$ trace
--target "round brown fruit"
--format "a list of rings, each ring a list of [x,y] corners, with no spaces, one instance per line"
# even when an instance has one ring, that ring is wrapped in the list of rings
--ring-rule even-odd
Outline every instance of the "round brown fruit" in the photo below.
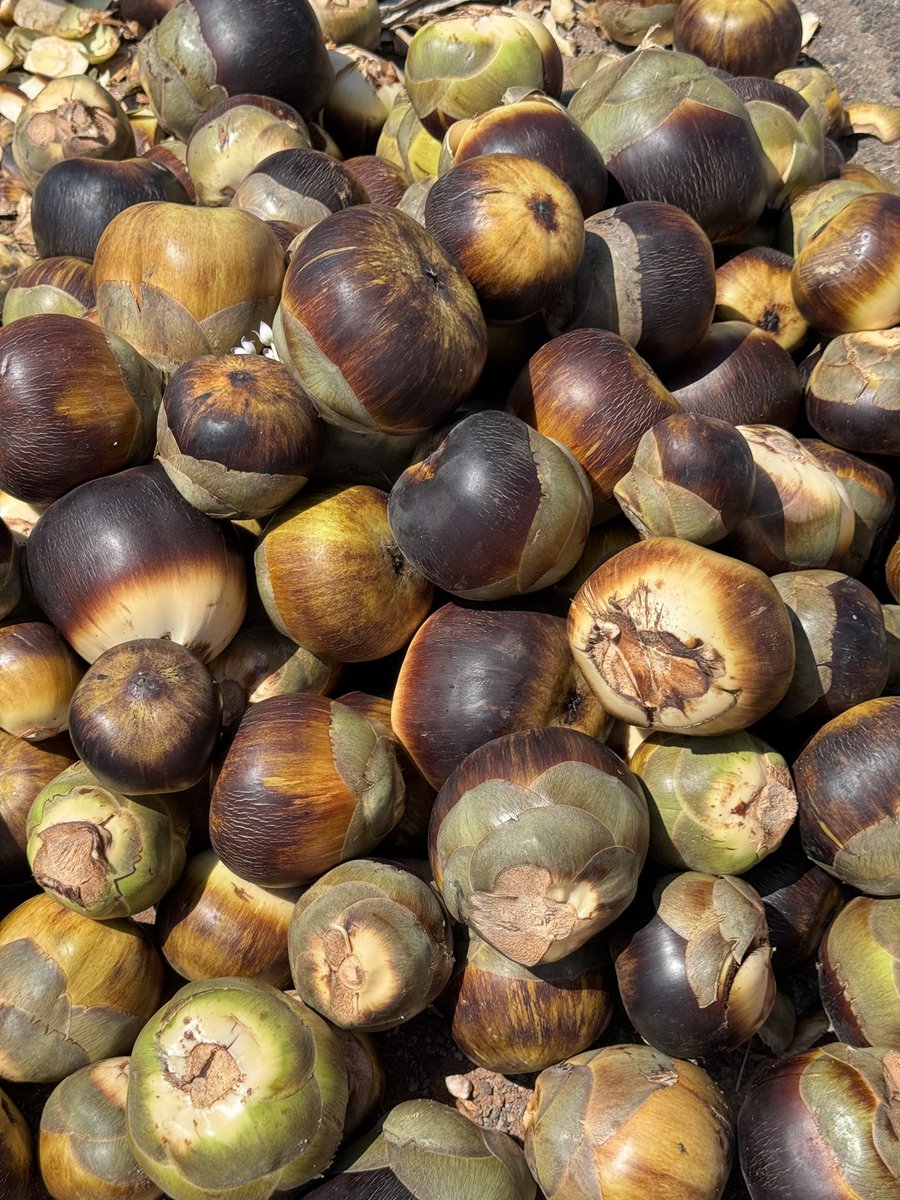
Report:
[[[584,245],[583,213],[574,193],[550,168],[533,159],[513,154],[484,154],[456,164],[428,192],[424,212],[425,227],[452,258],[459,262],[475,289],[486,316],[496,320],[519,320],[544,308],[575,275]]]
[[[195,785],[208,769],[221,722],[221,702],[215,681],[207,667],[182,645],[166,639],[139,639],[115,645],[97,658],[75,689],[69,709],[70,734],[77,754],[102,784],[131,796],[182,791]]]
[[[772,710],[786,692],[793,675],[795,652],[790,616],[776,589],[761,571],[735,559],[677,538],[653,538],[622,550],[588,578],[573,602],[569,617],[569,639],[576,661],[605,708],[619,719],[644,728],[703,735],[743,730]]]
[[[268,615],[278,630],[305,648],[343,662],[374,660],[398,650],[406,643],[427,615],[432,597],[432,585],[399,549],[388,522],[388,496],[381,490],[365,486],[308,491],[284,509],[267,525],[255,554],[257,585]]]

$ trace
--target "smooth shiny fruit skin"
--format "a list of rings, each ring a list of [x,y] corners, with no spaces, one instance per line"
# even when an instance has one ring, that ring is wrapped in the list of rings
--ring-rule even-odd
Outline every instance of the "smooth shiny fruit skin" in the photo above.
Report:
[[[58,163],[45,172],[34,191],[32,202],[32,226],[38,251],[42,258],[64,254],[92,260],[103,231],[116,214],[135,204],[152,201],[165,201],[182,204],[191,203],[186,190],[173,174],[144,158],[134,158],[115,162],[77,158]]]
[[[632,468],[615,486],[615,495],[631,523],[637,527],[643,537],[673,535],[704,546],[717,541],[745,515],[752,500],[755,468],[747,443],[732,424],[696,413],[676,413],[659,421],[640,438]]]
[[[882,697],[856,705],[829,721],[811,738],[793,764],[799,803],[799,828],[806,855],[844,882],[872,896],[900,896],[900,851],[897,816],[900,797],[900,697]]]
[[[273,328],[278,355],[308,391],[326,420],[359,432],[422,433],[449,414],[474,389],[487,355],[487,328],[474,290],[459,265],[453,262],[430,234],[403,212],[380,205],[357,205],[331,215],[308,232],[292,256]]]
[[[4,430],[0,454],[0,487],[21,500],[48,505],[83,483],[146,462],[152,453],[156,415],[162,392],[162,376],[125,341],[84,318],[57,313],[42,313],[23,317],[0,330],[0,421]],[[34,438],[40,430],[41,452],[36,454]],[[54,345],[54,355],[47,356],[47,345]]]
[[[882,1050],[858,1049],[839,1043],[831,1043],[767,1066],[750,1084],[738,1114],[737,1129],[741,1169],[752,1200],[781,1200],[786,1195],[812,1200],[852,1200],[871,1187],[871,1195],[891,1196],[897,1191],[900,1171],[895,1137],[888,1132],[895,1110],[896,1058]]]
[[[212,1194],[223,1200],[266,1200],[280,1190],[289,1195],[323,1172],[331,1162],[341,1138],[348,1095],[347,1072],[337,1040],[324,1020],[292,997],[264,983],[232,976],[186,984],[143,1026],[132,1051],[125,1121],[132,1152],[144,1171],[175,1200],[199,1200]],[[172,1147],[172,1129],[185,1131]],[[260,1137],[259,1128],[268,1128],[270,1136]]]
[[[474,286],[485,315],[494,320],[520,320],[542,309],[575,275],[584,245],[583,213],[573,192],[557,174],[537,160],[514,154],[483,154],[457,163],[430,188],[424,206],[424,225],[453,259],[459,262]],[[517,254],[509,255],[507,238],[517,247]]]
[[[684,410],[726,420],[735,425],[765,423],[779,424],[786,429],[792,428],[800,413],[803,389],[799,373],[789,354],[762,330],[744,321],[714,322],[703,338],[682,358],[666,366],[662,373],[664,382]]]
[[[810,325],[820,333],[831,335],[847,332],[886,329],[900,323],[900,273],[896,266],[900,250],[900,196],[874,192],[853,199],[809,240],[797,256],[793,269],[792,290],[795,303]]]
[[[197,120],[216,102],[228,96],[251,92],[269,95],[294,107],[305,118],[312,119],[321,110],[333,82],[333,74],[318,21],[307,0],[214,0],[189,0],[189,6],[178,14],[168,11],[142,46],[139,58],[142,82],[164,127],[186,142]]]
[[[646,919],[647,903],[639,904],[614,933],[612,950],[621,998],[630,1019],[643,1039],[667,1054],[694,1059],[744,1044],[759,1030],[771,1012],[776,992],[765,914],[761,900],[747,883],[736,877],[687,872],[660,880],[652,894],[653,915]],[[739,942],[732,941],[733,929],[743,930]]]
[[[658,421],[682,408],[652,370],[625,340],[613,332],[591,328],[575,330],[553,339],[534,354],[518,378],[509,397],[509,409],[547,437],[562,443],[573,453],[590,478],[594,502],[594,521],[612,518],[620,509],[612,494],[616,483],[630,467],[641,435]]]
[[[31,876],[25,853],[27,816],[32,803],[39,792],[78,757],[65,735],[35,743],[0,731],[0,877],[5,885],[23,882]]]
[[[469,931],[465,962],[457,955],[457,966],[438,1007],[449,1014],[454,1041],[476,1065],[510,1076],[542,1070],[596,1043],[612,1017],[614,998],[606,945],[602,937],[594,938],[577,952],[555,963],[529,969],[512,962]]]
[[[566,113],[548,98],[532,94],[517,102],[496,107],[466,123],[459,134],[448,139],[454,164],[478,155],[499,153],[518,154],[535,159],[553,170],[572,190],[578,200],[585,218],[602,210],[607,190],[606,171],[598,151]]]
[[[228,869],[211,848],[192,858],[177,883],[159,903],[155,927],[163,955],[175,972],[190,981],[233,975],[260,980],[282,989],[291,983],[286,934],[300,889],[265,889],[240,878]]]
[[[388,520],[401,552],[433,583],[452,594],[476,600],[500,599],[541,589],[568,572],[581,554],[589,531],[593,507],[589,482],[573,454],[507,412],[476,412],[450,429],[436,450],[404,472],[393,487],[388,505]]]
[[[80,682],[70,705],[70,732],[80,758],[103,784],[130,795],[183,791],[195,785],[208,769],[221,724],[221,701],[215,681],[207,668],[184,647],[167,639],[136,639],[111,648],[98,658]]]
[[[584,1052],[540,1073],[526,1112],[525,1155],[548,1200],[608,1200],[643,1200],[649,1195],[665,1196],[667,1200],[720,1200],[728,1178],[734,1141],[731,1115],[724,1097],[707,1073],[691,1062],[670,1057],[649,1046],[619,1044]]]
[[[568,727],[601,739],[608,728],[609,719],[571,659],[562,619],[547,613],[520,610],[482,609],[446,604],[424,622],[406,652],[393,697],[390,720],[398,737],[426,779],[437,789],[469,753],[486,742],[513,731],[544,726]]]
[[[780,71],[793,67],[800,51],[803,36],[799,10],[792,0],[682,0],[676,10],[673,32],[673,43],[676,50],[699,56],[711,66],[739,75],[771,77]]]
[[[900,327],[880,331],[865,331],[846,334],[831,341],[813,368],[807,384],[806,407],[807,418],[820,436],[833,446],[864,454],[900,456]]]
[[[89,661],[129,637],[168,637],[180,642],[204,662],[213,658],[226,646],[242,622],[247,602],[246,568],[234,530],[202,514],[179,495],[157,463],[81,485],[51,506],[29,540],[29,576],[36,600],[77,651]]]

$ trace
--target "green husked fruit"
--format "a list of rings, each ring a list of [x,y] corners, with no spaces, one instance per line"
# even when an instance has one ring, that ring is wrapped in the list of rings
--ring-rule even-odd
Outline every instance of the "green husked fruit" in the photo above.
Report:
[[[346,1068],[338,1043],[325,1021],[298,1001],[268,985],[237,977],[191,983],[182,989],[143,1027],[132,1052],[127,1107],[127,1128],[132,1150],[143,1170],[174,1200],[266,1200],[276,1191],[296,1189],[323,1171],[331,1161],[342,1137],[348,1094]]]

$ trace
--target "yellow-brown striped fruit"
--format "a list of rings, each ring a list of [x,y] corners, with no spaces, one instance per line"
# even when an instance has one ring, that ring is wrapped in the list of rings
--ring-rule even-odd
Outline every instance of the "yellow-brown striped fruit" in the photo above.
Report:
[[[85,317],[95,304],[92,263],[76,257],[62,256],[41,259],[18,272],[3,300],[3,325],[6,326],[23,317],[43,313],[57,313],[77,318]]]
[[[801,345],[808,332],[808,325],[794,303],[791,288],[792,257],[767,245],[748,249],[730,259],[716,270],[716,305],[714,317],[717,322],[739,321],[748,323],[768,333],[788,352],[793,352]]]
[[[381,430],[396,433],[423,431],[440,421],[468,396],[478,379],[487,354],[487,330],[475,292],[461,268],[412,217],[383,205],[356,205],[328,216],[305,235],[292,256],[273,328],[274,342],[280,358],[303,384],[326,420],[359,431]]]
[[[22,1115],[6,1094],[0,1088],[0,1190],[6,1200],[32,1200],[33,1194],[34,1162],[31,1133]]]
[[[366,485],[306,492],[286,507],[268,524],[255,553],[257,585],[267,612],[276,628],[308,650],[344,662],[374,660],[398,650],[407,642],[427,615],[433,591],[430,581],[400,552],[388,522],[388,497],[383,491]]]
[[[84,673],[84,665],[53,625],[45,621],[22,621],[0,625],[0,730],[36,743],[68,729],[70,701]]]
[[[457,956],[457,965],[447,989],[439,1003],[451,1020],[452,1037],[465,1054],[479,1066],[508,1075],[540,1071],[596,1043],[612,1017],[615,994],[611,985],[612,973],[605,941],[599,936],[559,961],[528,968],[505,957],[473,932],[469,932],[463,961]]]
[[[543,434],[569,448],[590,478],[594,502],[594,521],[602,521],[618,512],[612,489],[631,466],[640,437],[658,421],[682,408],[641,357],[617,334],[599,329],[579,329],[554,339],[534,354],[513,387],[508,404],[512,411]]]
[[[68,738],[64,736],[33,743],[0,730],[0,877],[6,885],[25,881],[30,873],[25,852],[27,818],[30,807],[38,793],[77,758]]]
[[[801,48],[802,32],[800,13],[793,0],[681,0],[676,12],[673,30],[673,42],[676,49],[700,57],[709,65],[736,75],[771,77],[780,71],[793,67]]]
[[[191,981],[229,976],[260,980],[282,989],[290,984],[287,933],[300,890],[292,888],[271,889],[249,882],[230,871],[211,848],[192,858],[175,886],[165,895],[159,906],[155,925],[160,947],[171,967],[182,977]]]
[[[292,887],[316,879],[338,863],[369,853],[397,822],[402,814],[404,790],[392,739],[384,727],[341,704],[310,693],[272,697],[248,708],[217,778],[209,814],[212,845],[226,865],[239,876],[266,887]]]
[[[607,194],[607,176],[600,154],[559,103],[539,92],[531,92],[516,100],[516,93],[508,94],[504,103],[472,118],[455,122],[445,137],[442,147],[440,166],[442,171],[469,158],[494,153],[516,154],[539,161],[556,173],[572,190],[578,199],[585,218],[601,210]]]
[[[578,200],[565,182],[546,165],[517,154],[491,153],[462,161],[451,168],[429,190],[424,209],[424,225],[452,258],[459,262],[474,287],[486,316],[498,320],[519,320],[544,308],[575,275],[584,245],[584,219]]]
[[[214,517],[245,518],[270,516],[305,485],[317,462],[324,427],[310,399],[284,366],[262,355],[200,356],[183,365],[169,381],[159,415],[157,456],[174,485],[194,506]]]
[[[274,318],[284,274],[284,255],[275,233],[261,219],[238,209],[196,207],[166,202],[137,203],[114,217],[102,235],[93,262],[99,320],[105,329],[121,336],[155,365],[169,372],[198,355],[227,352],[249,330]]]
[[[793,268],[792,289],[795,303],[810,325],[820,333],[833,334],[866,330],[883,330],[900,323],[900,271],[896,268],[900,249],[900,196],[883,193],[870,193],[857,197],[844,207],[808,241],[797,257]]]

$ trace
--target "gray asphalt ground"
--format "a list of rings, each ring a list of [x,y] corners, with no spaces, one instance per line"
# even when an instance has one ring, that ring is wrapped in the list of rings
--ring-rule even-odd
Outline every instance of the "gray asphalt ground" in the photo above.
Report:
[[[822,23],[808,50],[808,55],[827,69],[835,78],[845,102],[871,100],[896,105],[900,102],[900,0],[810,0],[799,4],[801,11],[815,11]],[[883,171],[900,184],[900,142],[885,146],[872,137],[841,139],[844,153],[871,167]]]

